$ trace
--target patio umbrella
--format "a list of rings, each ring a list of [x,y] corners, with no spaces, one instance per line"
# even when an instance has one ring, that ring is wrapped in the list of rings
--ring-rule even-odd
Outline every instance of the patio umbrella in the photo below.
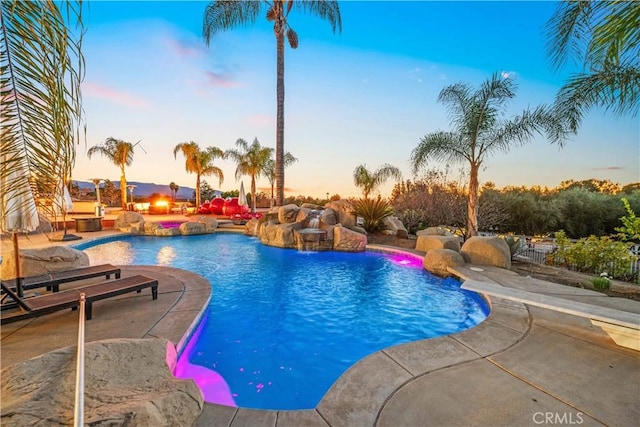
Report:
[[[2,190],[1,218],[0,225],[3,232],[12,232],[12,241],[15,260],[16,288],[19,296],[23,296],[18,239],[18,233],[23,232],[34,231],[39,225],[38,214],[34,197],[28,178],[28,170],[26,160],[2,154],[2,170],[0,186]]]
[[[246,206],[248,205],[244,187],[243,183],[241,180],[240,191],[239,189],[238,205],[241,206]]]
[[[57,195],[55,203],[55,209],[62,214],[63,220],[63,228],[64,232],[62,237],[55,237],[50,240],[63,241],[78,240],[82,237],[67,233],[67,227],[66,214],[73,210],[73,203],[70,194],[66,185],[61,180],[60,185],[60,190]]]

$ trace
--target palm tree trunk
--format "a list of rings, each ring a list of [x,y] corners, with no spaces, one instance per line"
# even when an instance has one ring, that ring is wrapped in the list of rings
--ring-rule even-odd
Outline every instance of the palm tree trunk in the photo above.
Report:
[[[127,183],[124,171],[124,169],[122,166],[121,171],[120,185],[121,193],[121,202],[123,210],[127,210]]]
[[[466,238],[477,236],[478,232],[477,214],[478,208],[478,195],[479,187],[478,178],[479,164],[472,164],[470,169],[469,192],[468,204],[467,223],[467,229]]]
[[[251,188],[250,186],[251,194],[251,213],[255,213],[256,209],[256,186],[255,175],[251,175]]]
[[[284,99],[285,95],[284,88],[284,25],[281,25],[279,30],[276,35],[277,43],[277,112],[276,135],[276,162],[275,166],[276,186],[276,206],[282,206],[284,198]]]
[[[200,190],[200,174],[197,174],[196,185],[195,193],[196,197],[196,201],[195,199],[196,205],[196,212],[198,212],[198,210],[201,204],[200,201],[201,201]]]

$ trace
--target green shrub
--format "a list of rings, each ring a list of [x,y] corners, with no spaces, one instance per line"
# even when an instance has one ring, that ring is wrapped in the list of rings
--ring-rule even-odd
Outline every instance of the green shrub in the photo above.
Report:
[[[425,227],[426,220],[426,216],[425,212],[419,209],[404,209],[396,212],[398,218],[403,224],[407,230],[411,234],[416,234],[417,231]]]
[[[505,236],[500,236],[507,244],[509,246],[510,254],[512,259],[516,255],[522,250],[525,244],[524,240],[521,236],[509,235],[503,235]]]
[[[610,280],[606,277],[595,277],[591,279],[591,283],[593,284],[595,289],[604,290],[608,290],[610,286]]]
[[[629,244],[616,241],[607,236],[601,237],[591,236],[587,238],[582,238],[575,242],[571,242],[561,230],[555,234],[557,248],[551,255],[554,264],[571,268],[578,271],[598,274],[605,271],[610,277],[617,278],[627,276],[630,272],[631,264],[634,258],[629,251]]]
[[[374,232],[379,230],[383,227],[382,222],[383,219],[392,215],[394,211],[389,202],[379,197],[376,199],[359,199],[353,202],[353,206],[354,208],[353,213],[358,216],[364,219],[363,228],[368,232]]]

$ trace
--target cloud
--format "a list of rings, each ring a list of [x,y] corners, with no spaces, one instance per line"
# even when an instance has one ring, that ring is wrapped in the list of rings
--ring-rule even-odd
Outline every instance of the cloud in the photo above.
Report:
[[[618,166],[609,166],[607,167],[593,168],[593,170],[603,170],[607,171],[616,170],[621,170],[625,169],[625,168]]]
[[[107,100],[118,104],[136,108],[145,108],[150,106],[150,103],[147,99],[133,95],[127,92],[120,91],[110,87],[96,83],[90,82],[84,82],[82,85],[82,89],[83,95],[96,98]]]
[[[261,115],[257,114],[259,115],[253,115],[248,117],[248,121],[250,124],[260,126],[271,125],[275,122],[274,121],[273,117],[268,115]]]
[[[199,43],[192,41],[181,40],[177,40],[172,38],[167,38],[165,42],[169,50],[181,58],[196,58],[204,56],[206,52],[205,46]]]
[[[204,71],[207,86],[220,87],[237,87],[242,86],[237,82],[233,81],[229,76],[223,73],[218,73],[211,71]]]
[[[505,70],[501,71],[501,77],[504,79],[515,79],[518,77],[518,73],[514,71],[503,71]]]

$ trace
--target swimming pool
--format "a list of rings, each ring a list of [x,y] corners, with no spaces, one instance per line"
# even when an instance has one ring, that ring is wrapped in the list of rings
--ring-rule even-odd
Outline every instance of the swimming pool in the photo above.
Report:
[[[199,375],[209,375],[214,386],[205,391],[206,401],[257,409],[313,409],[338,377],[357,361],[378,350],[397,344],[454,333],[474,326],[488,316],[487,304],[474,293],[461,290],[458,280],[438,278],[423,270],[421,257],[371,252],[358,253],[330,252],[301,252],[262,245],[257,239],[230,233],[190,236],[125,238],[90,247],[82,246],[93,264],[104,263],[162,265],[186,269],[206,277],[212,284],[212,296],[208,311],[182,356],[179,365],[188,364]]]

